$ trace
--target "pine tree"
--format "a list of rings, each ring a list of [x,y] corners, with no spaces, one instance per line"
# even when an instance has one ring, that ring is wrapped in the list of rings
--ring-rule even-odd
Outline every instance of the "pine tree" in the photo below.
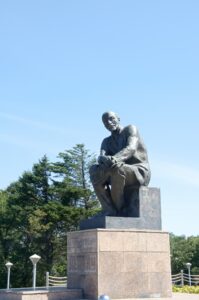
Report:
[[[53,164],[53,168],[54,172],[59,179],[59,181],[54,180],[54,184],[58,186],[59,191],[61,191],[61,200],[63,204],[69,205],[73,205],[79,207],[84,207],[87,209],[95,208],[99,207],[99,203],[93,191],[89,176],[89,170],[90,166],[96,162],[96,158],[93,154],[89,154],[89,151],[85,149],[84,144],[78,144],[70,150],[65,150],[65,152],[59,153],[58,158],[62,160]],[[64,191],[70,194],[70,204],[66,198]],[[60,183],[60,178],[63,180]]]

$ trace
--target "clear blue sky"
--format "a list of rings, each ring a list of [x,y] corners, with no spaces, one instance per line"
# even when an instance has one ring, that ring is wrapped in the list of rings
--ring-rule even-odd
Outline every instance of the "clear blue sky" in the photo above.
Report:
[[[178,234],[199,235],[199,139],[198,135],[199,125],[199,1],[167,0],[163,1],[143,0],[105,0],[95,1],[91,0],[21,1],[9,0],[0,2],[0,147],[1,151],[0,160],[1,175],[0,180],[0,188],[4,189],[21,175],[23,171],[29,170],[45,153],[53,162],[59,152],[69,149],[78,143],[84,143],[90,151],[98,153],[102,139],[108,134],[101,122],[101,116],[104,111],[111,110],[120,114],[122,125],[133,124],[138,127],[148,149],[152,173],[151,186],[161,188],[163,229]]]

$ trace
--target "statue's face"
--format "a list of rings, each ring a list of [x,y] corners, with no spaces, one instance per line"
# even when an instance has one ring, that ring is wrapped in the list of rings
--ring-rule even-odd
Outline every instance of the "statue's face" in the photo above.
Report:
[[[119,120],[118,116],[114,113],[113,112],[109,112],[104,114],[102,119],[105,127],[106,127],[106,129],[112,132],[116,130],[118,128],[119,124]]]

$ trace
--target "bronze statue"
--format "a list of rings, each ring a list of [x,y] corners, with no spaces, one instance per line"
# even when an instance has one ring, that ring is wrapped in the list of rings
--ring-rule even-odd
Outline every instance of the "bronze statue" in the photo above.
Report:
[[[138,190],[141,185],[148,186],[150,179],[150,169],[148,161],[147,151],[137,129],[134,125],[129,125],[123,128],[120,124],[120,118],[115,112],[105,112],[102,116],[102,120],[106,129],[110,131],[111,135],[102,141],[100,155],[98,159],[98,164],[93,165],[90,169],[90,177],[96,194],[101,204],[104,215],[115,216],[126,216],[128,193],[127,194],[127,199],[125,195],[125,190],[129,188]]]

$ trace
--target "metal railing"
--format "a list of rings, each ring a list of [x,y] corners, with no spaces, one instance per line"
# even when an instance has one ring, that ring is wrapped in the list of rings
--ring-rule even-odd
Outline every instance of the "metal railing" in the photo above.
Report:
[[[49,275],[49,272],[46,272],[46,288],[49,288],[50,286],[53,287],[51,286],[56,287],[67,287],[67,279],[66,275],[65,277],[58,277]]]
[[[177,274],[173,275],[172,276],[172,284],[174,285],[178,285],[182,286],[187,285],[199,285],[199,275],[193,275],[184,273],[182,269],[181,272]]]

